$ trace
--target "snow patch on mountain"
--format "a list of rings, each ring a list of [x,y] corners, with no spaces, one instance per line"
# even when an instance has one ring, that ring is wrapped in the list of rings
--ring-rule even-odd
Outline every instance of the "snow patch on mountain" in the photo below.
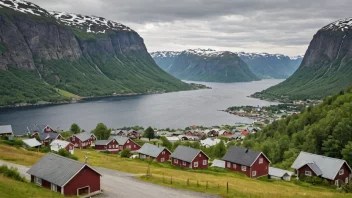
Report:
[[[171,57],[175,57],[181,54],[181,51],[156,51],[158,52],[154,52],[150,53],[153,58],[162,58]]]
[[[21,0],[0,0],[0,7],[3,8],[9,8],[22,13],[26,14],[30,14],[40,16],[50,16],[50,14],[45,10],[34,4],[33,3]]]
[[[66,25],[71,26],[73,26],[80,29],[86,30],[87,33],[104,33],[109,30],[120,31],[133,31],[132,29],[122,24],[109,20],[106,19],[102,17],[92,16],[86,16],[79,14],[67,13],[61,12],[57,12],[53,11],[55,12],[50,12],[55,18]]]
[[[346,19],[341,19],[329,24],[322,28],[322,30],[326,30],[339,31],[346,31],[350,29],[352,29],[352,18],[344,18]]]

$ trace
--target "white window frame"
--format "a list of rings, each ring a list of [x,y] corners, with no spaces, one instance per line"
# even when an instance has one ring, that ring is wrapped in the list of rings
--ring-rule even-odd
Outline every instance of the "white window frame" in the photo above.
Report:
[[[308,176],[312,176],[312,172],[310,171],[305,171],[305,175]]]
[[[255,177],[257,172],[256,171],[252,171],[252,177]]]
[[[349,182],[349,177],[346,177],[345,180],[345,184],[348,184]]]
[[[127,140],[127,143],[129,143],[129,140]]]
[[[203,155],[200,154],[197,156],[201,157]]]
[[[241,167],[241,171],[246,171],[247,167],[242,165]]]
[[[259,164],[262,164],[263,162],[263,158],[259,158]]]
[[[72,141],[75,141],[75,136],[72,136]]]
[[[178,163],[178,159],[174,159],[174,163]]]
[[[111,145],[109,145],[109,150],[111,147]]]
[[[37,177],[34,177],[34,180],[35,184],[40,185],[38,186],[42,186],[42,179]]]
[[[127,145],[126,148],[131,149],[131,145]]]
[[[163,151],[162,154],[163,156],[165,153],[165,151]]]
[[[207,160],[203,160],[203,165],[207,165]]]
[[[182,163],[183,166],[186,166],[186,162],[184,160]]]
[[[237,168],[236,164],[233,164],[233,168],[236,169]]]
[[[339,184],[339,180],[335,180],[335,185],[338,186]]]
[[[57,185],[51,183],[51,190],[55,192],[57,192]]]
[[[163,158],[161,158],[160,161],[163,162],[166,160]]]
[[[231,163],[229,162],[227,162],[227,167],[230,168],[231,167]]]
[[[343,175],[344,173],[344,169],[340,169],[339,171],[339,175]]]
[[[193,165],[194,167],[198,167],[198,162],[194,162]]]

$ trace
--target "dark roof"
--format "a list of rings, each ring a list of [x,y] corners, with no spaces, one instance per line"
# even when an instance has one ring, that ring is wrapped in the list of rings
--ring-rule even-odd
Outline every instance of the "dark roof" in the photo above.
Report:
[[[45,139],[53,140],[57,138],[60,134],[59,134],[55,132],[48,132],[50,133],[45,133],[39,134],[40,141],[41,140],[47,140]]]
[[[147,143],[145,144],[138,150],[135,152],[150,156],[155,157],[159,156],[159,155],[165,148],[166,147],[161,147]],[[170,150],[169,152],[171,153]]]
[[[86,164],[81,162],[77,161],[58,155],[50,153],[44,156],[34,165],[26,172],[29,174],[45,180],[58,186],[62,187],[68,182],[81,170],[86,166],[90,168],[94,171],[101,175],[101,174],[96,171],[92,168]]]
[[[81,132],[83,133],[74,134],[74,136],[83,142],[91,138],[92,134],[88,132]]]
[[[182,160],[182,161],[191,162],[192,162],[195,157],[201,152],[202,152],[201,150],[192,148],[191,147],[187,147],[185,146],[179,145],[176,149],[171,155],[170,157]],[[209,158],[208,155],[207,157]]]
[[[114,140],[97,140],[95,143],[95,145],[106,145],[112,141]]]
[[[238,164],[247,166],[251,166],[261,153],[262,152],[250,150],[245,148],[235,146],[231,146],[228,151],[222,159],[222,160],[227,161]]]

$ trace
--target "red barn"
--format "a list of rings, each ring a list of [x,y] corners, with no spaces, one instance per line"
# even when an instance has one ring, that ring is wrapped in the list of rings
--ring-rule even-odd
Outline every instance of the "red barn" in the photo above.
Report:
[[[28,126],[27,129],[27,133],[32,137],[30,138],[34,138],[39,135],[45,133],[58,133],[48,125],[36,125],[36,124],[32,127]]]
[[[178,166],[187,168],[200,169],[208,168],[208,162],[209,158],[203,151],[189,147],[184,146],[180,145],[176,149],[171,155],[171,164],[174,166]]]
[[[270,161],[262,152],[250,150],[245,148],[235,146],[231,146],[228,151],[222,159],[225,163],[225,168],[226,168],[232,171],[240,172],[246,175],[251,178],[257,178],[263,176],[265,176],[269,174],[269,169]]]
[[[122,150],[127,148],[131,150],[131,151],[135,151],[140,149],[141,147],[130,138],[126,137],[118,136],[111,136],[110,135],[109,140],[115,139],[118,143],[119,147],[119,150]]]
[[[26,172],[31,176],[31,182],[43,187],[62,194],[68,196],[92,195],[101,192],[101,183],[100,185],[101,174],[85,163],[80,162],[51,153],[49,153],[43,157],[34,165]]]
[[[148,143],[146,143],[138,150],[135,152],[139,153],[139,158],[142,159],[152,159],[159,162],[165,162],[169,160],[170,158],[171,153],[167,148],[163,147],[156,146]]]
[[[129,130],[127,133],[127,137],[129,137],[135,139],[140,139],[142,135],[142,132],[140,131],[133,130]]]
[[[82,132],[84,133],[75,134],[71,136],[68,140],[69,141],[77,148],[86,148],[91,146],[95,139],[95,136],[90,133],[86,132]]]
[[[318,155],[305,152],[301,152],[291,167],[295,169],[298,176],[299,177],[303,175],[310,177],[311,176],[315,176],[323,178],[327,180],[330,185],[335,185],[339,186],[343,184],[346,184],[350,182],[351,169],[347,162],[344,160],[322,156],[323,155]]]
[[[110,139],[112,140],[97,140],[95,143],[95,150],[102,151],[109,151],[111,153],[117,153],[119,150],[119,146],[118,142],[114,139]]]
[[[63,140],[63,138],[59,133],[53,132],[49,132],[47,133],[43,133],[38,135],[38,136],[40,140],[41,144],[46,146],[50,145],[51,142],[55,140]]]

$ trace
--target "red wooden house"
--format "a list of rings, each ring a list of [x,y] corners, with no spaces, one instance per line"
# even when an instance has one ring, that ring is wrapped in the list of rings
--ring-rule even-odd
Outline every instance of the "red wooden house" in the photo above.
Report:
[[[244,136],[246,136],[250,133],[246,130],[244,130],[240,133]]]
[[[250,150],[245,148],[235,146],[231,146],[228,151],[222,159],[225,163],[225,168],[226,168],[232,171],[240,172],[246,175],[251,178],[257,178],[259,177],[268,175],[269,173],[270,160],[264,155],[264,153],[257,151]]]
[[[126,137],[118,136],[111,136],[110,135],[109,140],[115,139],[118,143],[119,147],[119,150],[122,150],[127,148],[131,150],[131,151],[135,151],[140,149],[141,147],[130,138]]]
[[[56,151],[57,153],[60,149],[64,149],[68,151],[72,154],[74,154],[74,145],[72,143],[58,139],[55,140],[50,143],[51,151]]]
[[[224,130],[220,130],[218,133],[219,136],[232,136],[233,135],[230,131]]]
[[[178,166],[186,168],[199,169],[209,168],[208,167],[208,162],[209,158],[203,151],[189,147],[184,146],[180,145],[176,149],[170,156],[171,160],[171,164],[174,166]]]
[[[82,132],[84,133],[75,134],[68,138],[68,141],[72,143],[76,148],[85,148],[90,147],[95,140],[96,139],[94,135],[90,133],[86,132]]]
[[[36,125],[36,124],[32,127],[27,127],[27,133],[32,137],[30,138],[34,138],[40,135],[40,134],[49,133],[58,133],[48,125]]]
[[[140,139],[142,136],[142,131],[130,130],[127,132],[127,137],[129,137],[133,139]]]
[[[305,152],[301,152],[291,167],[295,169],[298,177],[304,175],[309,177],[314,176],[320,177],[326,179],[330,185],[335,185],[339,186],[350,182],[351,169],[347,162],[344,160],[322,156],[323,155],[318,155]]]
[[[139,158],[142,159],[151,159],[160,162],[165,162],[169,160],[170,158],[171,153],[167,148],[163,147],[161,147],[147,143],[146,143],[138,150],[135,152],[139,153]]]
[[[43,157],[34,165],[26,172],[31,176],[31,182],[43,187],[62,194],[68,196],[73,196],[88,195],[97,193],[101,192],[101,186],[100,182],[101,174],[85,163],[74,160],[58,155],[52,153],[48,153]]]
[[[109,151],[111,153],[117,153],[119,150],[119,146],[118,142],[114,139],[110,139],[112,140],[97,140],[95,143],[95,150],[100,151]]]
[[[41,144],[46,146],[50,145],[51,142],[55,140],[63,140],[63,136],[62,138],[61,134],[54,132],[47,132],[37,135],[33,136],[36,137],[38,137],[40,140]]]

